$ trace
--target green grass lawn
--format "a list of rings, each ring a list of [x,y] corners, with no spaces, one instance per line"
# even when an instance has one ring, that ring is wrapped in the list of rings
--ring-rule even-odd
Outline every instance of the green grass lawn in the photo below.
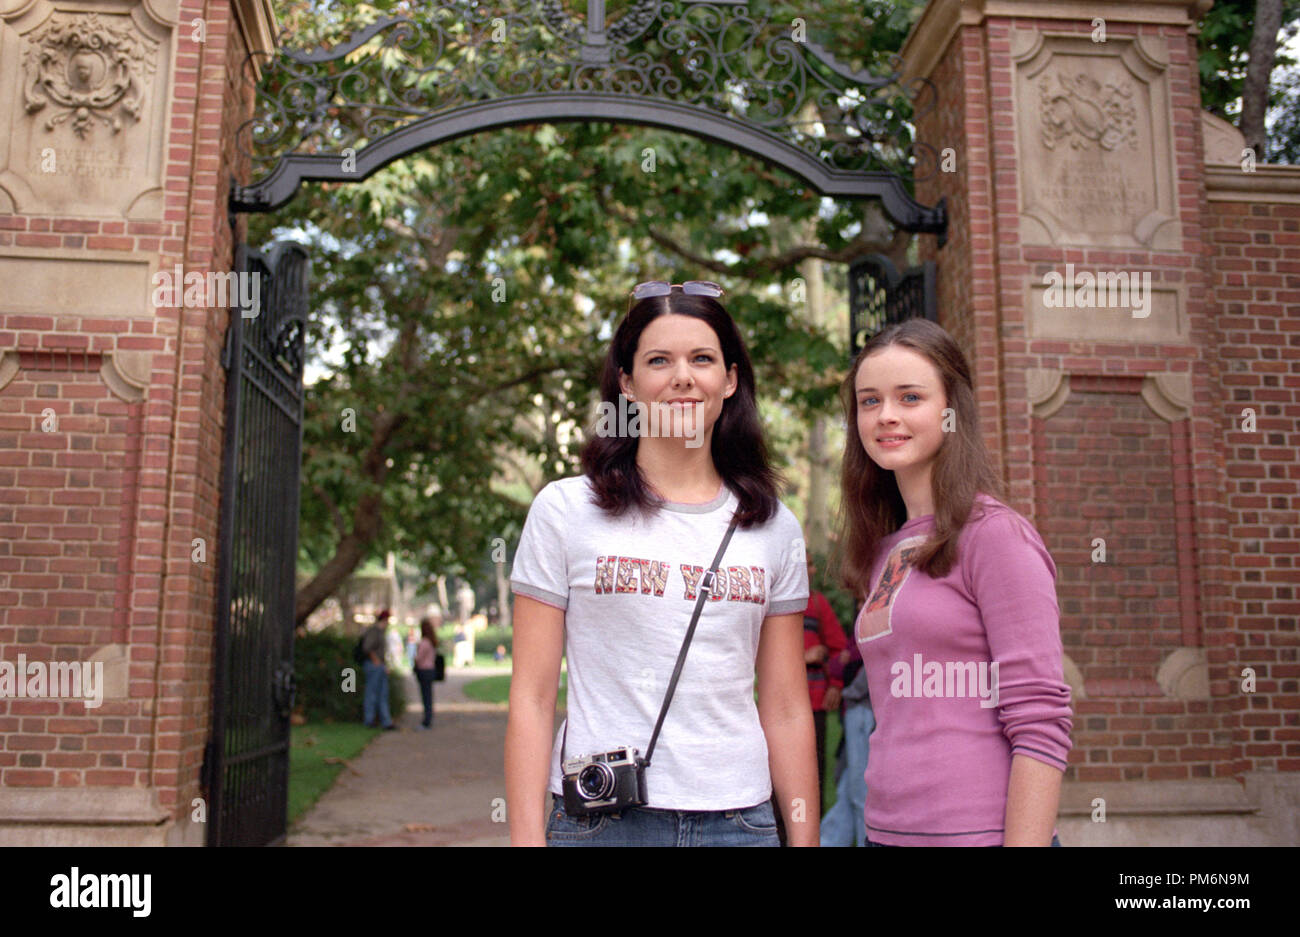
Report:
[[[506,673],[479,679],[465,685],[462,690],[466,696],[477,701],[495,703],[508,703],[511,675]],[[557,706],[565,705],[567,697],[567,675],[562,671],[557,699]]]
[[[344,766],[340,763],[327,763],[326,759],[351,759],[358,755],[381,730],[368,728],[357,722],[353,723],[312,723],[291,727],[291,740],[288,799],[288,821],[291,826],[309,809],[332,784]]]

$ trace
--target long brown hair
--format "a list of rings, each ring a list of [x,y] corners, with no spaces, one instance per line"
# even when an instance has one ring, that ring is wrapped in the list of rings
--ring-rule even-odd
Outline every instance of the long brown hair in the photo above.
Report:
[[[434,627],[432,617],[426,616],[420,620],[420,627],[423,638],[427,638],[437,647],[438,641]]]
[[[893,471],[880,468],[866,453],[857,425],[855,378],[860,365],[867,357],[895,344],[926,357],[942,377],[946,406],[954,411],[956,431],[945,433],[932,467],[931,480],[935,527],[912,561],[914,566],[934,578],[948,574],[957,559],[957,538],[972,512],[977,492],[1000,498],[1002,486],[979,430],[977,410],[967,358],[949,334],[936,323],[923,319],[909,319],[889,327],[869,339],[855,359],[841,387],[841,401],[846,421],[846,440],[841,472],[840,541],[842,545],[841,578],[856,596],[865,596],[871,586],[871,572],[881,541],[906,522],[906,508]]]
[[[737,366],[736,391],[725,401],[712,433],[710,451],[715,468],[740,502],[735,513],[742,528],[764,523],[776,513],[782,479],[770,463],[757,406],[754,373],[745,344],[731,316],[717,299],[675,290],[667,295],[643,298],[633,305],[616,330],[605,359],[601,380],[601,401],[616,407],[620,399],[619,371],[632,375],[636,348],[646,327],[661,315],[674,314],[698,318],[710,326],[718,338],[726,370]],[[581,453],[582,470],[590,478],[597,506],[616,517],[635,507],[648,514],[656,508],[636,463],[637,437],[601,436],[593,430]]]

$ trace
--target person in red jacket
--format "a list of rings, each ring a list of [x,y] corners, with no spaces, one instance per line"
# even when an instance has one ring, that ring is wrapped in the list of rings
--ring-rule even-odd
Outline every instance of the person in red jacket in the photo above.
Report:
[[[842,628],[826,596],[813,586],[816,568],[812,555],[807,556],[807,569],[810,586],[810,599],[804,614],[804,644],[809,693],[814,717],[818,765],[819,793],[825,776],[826,711],[838,711],[843,685],[841,668],[836,666],[841,652],[847,649],[848,643]]]

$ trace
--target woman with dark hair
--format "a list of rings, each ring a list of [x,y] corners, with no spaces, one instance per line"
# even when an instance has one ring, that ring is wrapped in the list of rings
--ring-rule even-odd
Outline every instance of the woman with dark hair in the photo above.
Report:
[[[417,647],[414,659],[413,669],[420,688],[424,712],[421,725],[422,729],[431,729],[434,713],[434,701],[433,686],[436,678],[437,639],[433,618],[426,616],[420,620],[421,640]]]
[[[817,844],[818,820],[813,725],[803,665],[802,615],[809,595],[798,521],[778,500],[778,476],[768,464],[749,357],[715,283],[638,284],[607,353],[601,383],[602,415],[581,455],[583,475],[548,483],[532,504],[513,563],[514,661],[505,754],[508,813],[514,845],[778,845],[773,788],[793,846]],[[633,782],[628,797],[601,794],[602,765],[621,764],[619,778],[634,777],[636,760],[648,758],[642,793]],[[552,730],[562,654],[568,663],[567,718],[559,734]],[[722,553],[710,587],[707,573],[721,547]]]
[[[864,603],[855,625],[876,719],[867,771],[866,829],[868,845],[1059,845],[1054,829],[1062,775],[1070,748],[1070,690],[1063,677],[1054,563],[1033,524],[998,500],[1000,481],[980,435],[970,373],[965,357],[947,332],[933,322],[914,318],[888,328],[869,340],[855,359],[841,390],[848,433],[842,467],[842,579]]]

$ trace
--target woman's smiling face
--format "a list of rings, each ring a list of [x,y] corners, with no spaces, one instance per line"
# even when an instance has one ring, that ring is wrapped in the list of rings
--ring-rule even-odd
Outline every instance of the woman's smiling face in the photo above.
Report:
[[[737,384],[737,367],[726,368],[719,339],[710,325],[697,317],[669,313],[660,316],[649,323],[641,333],[633,361],[632,374],[620,373],[620,388],[629,399],[660,409],[660,435],[682,435],[687,437],[709,432],[721,414],[724,399],[735,391]]]
[[[890,345],[864,359],[859,365],[854,383],[858,432],[867,455],[882,469],[909,472],[928,470],[944,441],[943,418],[947,403],[942,380],[937,368],[924,356],[903,346]]]

